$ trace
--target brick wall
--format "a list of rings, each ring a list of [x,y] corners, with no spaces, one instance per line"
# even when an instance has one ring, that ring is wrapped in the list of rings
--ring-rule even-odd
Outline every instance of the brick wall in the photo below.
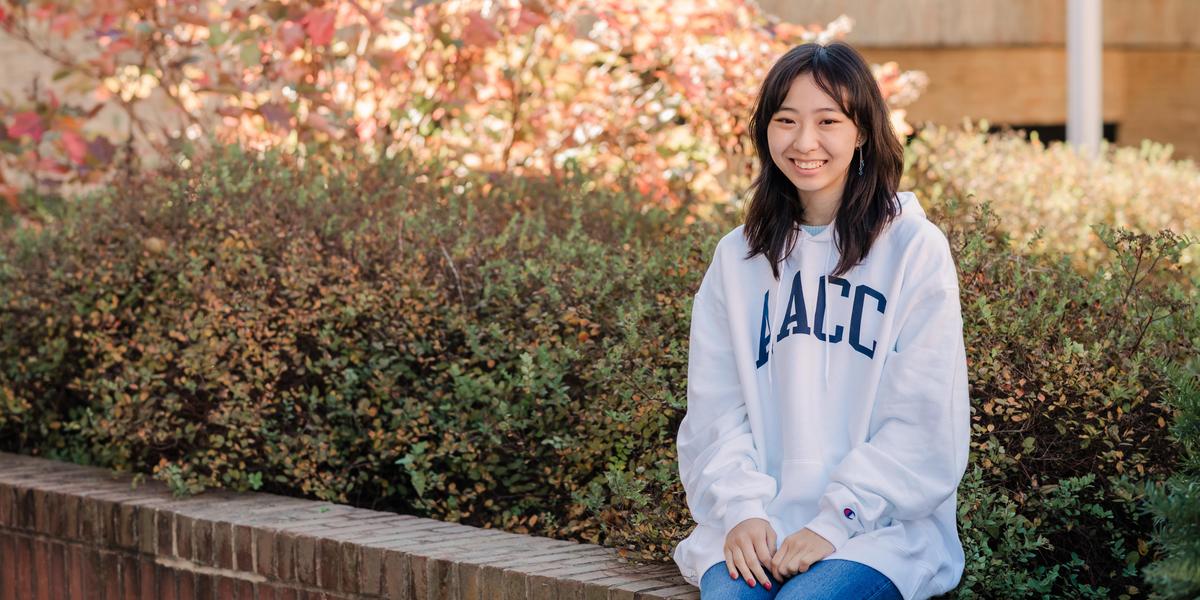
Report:
[[[670,565],[640,566],[619,560],[611,549],[332,504],[257,493],[212,492],[177,500],[157,481],[132,486],[129,477],[114,477],[106,470],[0,452],[0,599],[118,598],[299,600],[369,598],[426,599],[698,599],[698,593]]]

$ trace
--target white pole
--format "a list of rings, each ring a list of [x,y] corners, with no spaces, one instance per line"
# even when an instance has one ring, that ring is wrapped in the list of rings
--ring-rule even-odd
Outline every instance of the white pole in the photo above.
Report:
[[[1068,109],[1067,141],[1088,156],[1095,157],[1098,153],[1103,127],[1101,107],[1102,99],[1102,0],[1067,0]]]

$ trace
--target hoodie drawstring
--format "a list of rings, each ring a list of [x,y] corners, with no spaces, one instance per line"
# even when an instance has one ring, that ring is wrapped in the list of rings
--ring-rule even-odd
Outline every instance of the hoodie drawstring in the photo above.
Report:
[[[827,289],[831,275],[830,262],[832,255],[834,240],[830,239],[826,244],[827,250],[824,267],[826,287]],[[823,344],[824,350],[824,376],[825,390],[829,390],[829,365],[830,361],[829,352],[829,347],[831,344],[827,341]],[[825,309],[822,313],[822,331],[826,332],[826,336],[830,335],[827,325],[827,314],[830,312],[827,299]],[[836,232],[830,232],[831,236]],[[826,290],[821,290],[822,293]]]
[[[773,369],[774,365],[773,354],[776,342],[776,338],[773,323],[774,317],[778,312],[778,304],[781,297],[781,291],[782,283],[786,277],[787,266],[790,260],[790,254],[784,257],[784,262],[778,279],[775,298],[771,303],[771,308],[768,314],[768,334],[769,338],[768,359],[768,379],[769,387],[773,390]]]
[[[774,300],[770,304],[770,309],[767,316],[769,341],[768,352],[768,380],[769,388],[773,390],[774,350],[777,341],[774,325],[774,316],[779,314],[778,307],[782,297],[781,293],[783,281],[786,279],[791,253],[785,256],[777,283]],[[830,263],[832,259],[835,241],[831,238],[826,247],[827,249],[823,269],[827,286],[831,271]],[[823,343],[823,349],[824,359],[823,370],[825,389],[829,390],[829,343]],[[827,322],[828,308],[822,314],[821,331],[828,331]],[[804,243],[810,235],[801,230],[800,237],[800,244]],[[831,236],[836,232],[830,231]]]

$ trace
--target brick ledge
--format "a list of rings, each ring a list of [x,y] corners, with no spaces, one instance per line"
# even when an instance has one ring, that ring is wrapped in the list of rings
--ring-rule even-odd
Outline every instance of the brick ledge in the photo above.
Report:
[[[0,598],[75,598],[100,592],[106,598],[154,598],[353,599],[368,598],[481,600],[552,599],[588,600],[699,599],[698,589],[686,583],[672,565],[638,566],[620,559],[612,549],[322,502],[258,493],[234,493],[215,489],[190,498],[174,498],[162,483],[148,480],[133,488],[131,475],[114,476],[109,470],[0,452]]]

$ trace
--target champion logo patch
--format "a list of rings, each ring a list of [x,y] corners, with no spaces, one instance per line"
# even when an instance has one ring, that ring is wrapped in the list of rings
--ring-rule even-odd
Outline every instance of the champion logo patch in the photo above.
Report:
[[[846,518],[851,520],[855,519],[855,514],[853,510],[847,507],[843,511]]]

